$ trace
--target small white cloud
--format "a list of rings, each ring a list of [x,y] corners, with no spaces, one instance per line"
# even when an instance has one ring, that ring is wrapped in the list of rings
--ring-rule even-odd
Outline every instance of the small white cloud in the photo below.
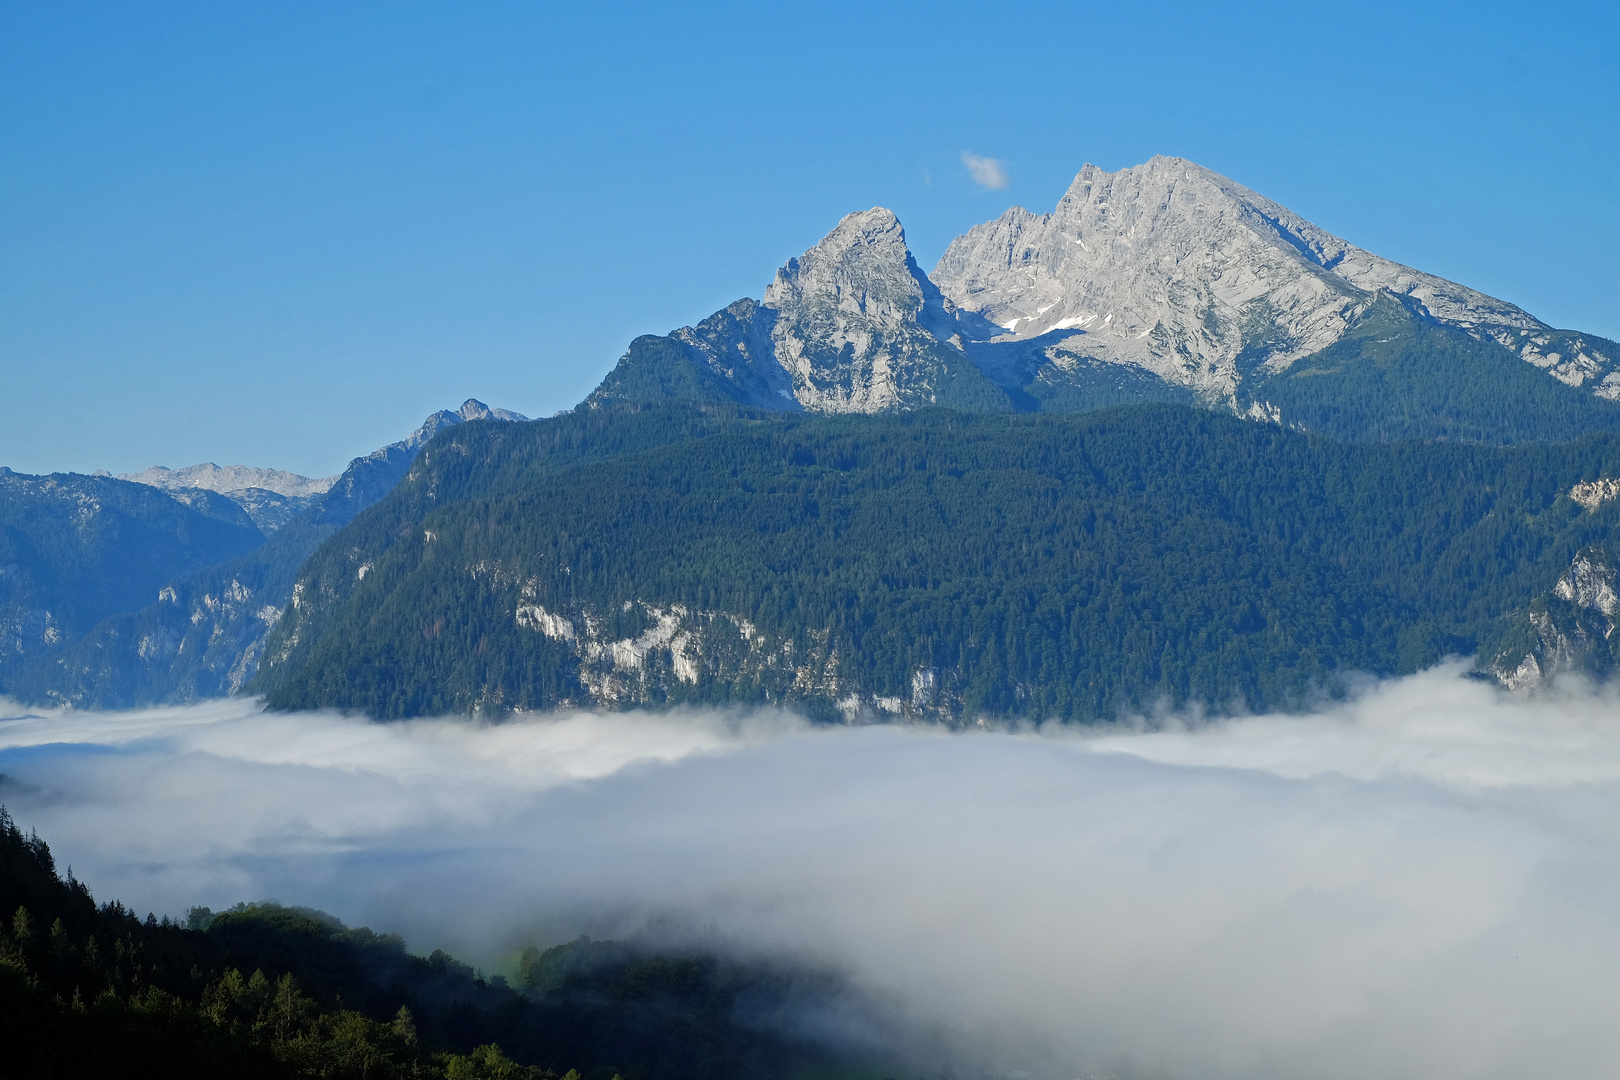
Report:
[[[974,182],[984,188],[997,190],[1008,188],[1010,180],[1005,163],[1001,160],[977,155],[965,151],[960,157]]]

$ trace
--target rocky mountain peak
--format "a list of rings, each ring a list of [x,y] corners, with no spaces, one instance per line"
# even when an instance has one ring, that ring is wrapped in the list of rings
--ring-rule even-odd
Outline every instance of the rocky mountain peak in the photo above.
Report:
[[[528,417],[510,410],[494,409],[475,399],[468,398],[457,410],[441,410],[428,416],[420,427],[404,440],[391,446],[414,450],[423,445],[437,433],[447,427],[473,420],[486,419],[519,422],[527,421]],[[382,453],[389,448],[385,447],[375,453]]]
[[[951,338],[950,317],[944,296],[918,267],[907,246],[903,229],[892,211],[879,207],[846,216],[823,240],[779,270],[764,297],[763,307],[775,317],[770,336],[775,358],[792,380],[792,396],[802,407],[824,412],[872,412],[939,402],[941,388],[960,371],[979,376]]]
[[[513,422],[523,422],[529,420],[527,416],[513,411],[499,408],[493,408],[476,399],[469,398],[455,411],[462,421],[489,419]]]
[[[813,319],[847,320],[852,325],[892,327],[915,317],[923,302],[923,291],[899,221],[892,212],[882,207],[848,215],[819,243],[781,268],[764,294],[764,303],[786,320]]]
[[[1404,298],[1417,312],[1521,351],[1529,337],[1548,328],[1513,305],[1365,252],[1236,182],[1183,159],[1162,156],[1112,173],[1087,163],[1050,214],[1015,208],[953,241],[931,275],[947,297],[964,310],[980,313],[1001,329],[998,340],[1049,340],[1058,352],[1141,368],[1212,400],[1231,400],[1245,368],[1276,372],[1340,339],[1380,292]],[[1589,357],[1578,380],[1590,379],[1607,366],[1607,359]]]
[[[1620,427],[1620,345],[1548,327],[1512,305],[1366,252],[1226,177],[1181,158],[1162,156],[1113,172],[1086,163],[1050,213],[1015,207],[953,240],[930,277],[917,267],[896,214],[880,206],[848,215],[820,241],[778,270],[760,302],[743,299],[691,327],[637,339],[587,402],[593,409],[615,401],[716,400],[763,408],[865,413],[945,404],[956,408],[1082,411],[1130,401],[1204,402],[1262,420],[1354,439],[1445,438],[1511,442]],[[1504,414],[1501,399],[1525,404]],[[1514,358],[1555,377],[1549,381]]]

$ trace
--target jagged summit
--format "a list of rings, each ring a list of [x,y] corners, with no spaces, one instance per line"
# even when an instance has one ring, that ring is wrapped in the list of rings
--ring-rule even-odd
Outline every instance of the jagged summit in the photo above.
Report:
[[[693,327],[682,328],[663,338],[640,337],[586,403],[673,398],[732,400],[763,408],[866,413],[939,405],[1000,411],[1013,408],[1005,393],[988,380],[953,341],[955,313],[909,252],[902,227],[891,210],[879,207],[846,216],[825,238],[778,270],[762,301],[740,300]]]
[[[435,434],[446,427],[473,420],[490,419],[512,422],[526,422],[528,417],[510,410],[493,408],[476,399],[469,398],[456,410],[441,410],[430,415],[419,428],[404,440],[391,446],[415,451]],[[389,448],[384,447],[373,455],[382,453]]]
[[[499,408],[493,408],[474,398],[468,398],[455,413],[464,421],[484,419],[493,419],[510,422],[526,422],[529,417],[511,410]]]
[[[394,487],[405,474],[421,448],[439,431],[471,420],[488,419],[515,422],[528,421],[524,415],[506,409],[494,409],[470,397],[458,410],[441,410],[428,416],[421,425],[406,438],[378,449],[367,455],[355,458],[332,486],[318,514],[326,519],[346,521],[361,509],[374,503]]]
[[[1513,305],[1359,249],[1238,183],[1181,158],[1159,157],[1113,174],[1087,163],[1049,214],[1016,207],[954,240],[930,277],[919,271],[894,212],[879,206],[849,215],[814,246],[779,269],[760,301],[741,299],[695,326],[638,339],[586,403],[673,398],[734,401],[760,408],[845,413],[950,405],[959,408],[1075,411],[1134,400],[1198,402],[1350,439],[1445,438],[1502,442],[1569,437],[1592,430],[1620,430],[1620,345],[1547,326]]]
[[[1593,384],[1603,396],[1620,396],[1620,375],[1608,375],[1614,361],[1583,341],[1563,355],[1552,355],[1550,328],[1511,304],[1363,251],[1236,182],[1183,159],[1162,156],[1115,173],[1086,164],[1052,212],[1038,215],[1017,207],[952,242],[932,274],[947,298],[1002,327],[1004,340],[1026,340],[1060,332],[1058,350],[1140,367],[1210,398],[1231,398],[1248,367],[1273,373],[1340,340],[1370,308],[1379,292],[1407,300],[1415,313],[1497,341],[1571,385]]]
[[[877,207],[847,216],[821,242],[781,268],[765,292],[763,306],[776,315],[771,334],[775,358],[792,378],[794,399],[805,408],[823,412],[873,412],[941,403],[975,390],[993,396],[993,387],[955,385],[983,382],[959,348],[949,341],[951,318],[940,290],[922,273],[908,249],[901,224],[891,210]]]

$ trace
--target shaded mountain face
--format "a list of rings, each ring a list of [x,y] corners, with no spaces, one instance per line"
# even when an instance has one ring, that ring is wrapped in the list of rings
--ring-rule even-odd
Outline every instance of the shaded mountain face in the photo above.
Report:
[[[324,508],[328,500],[324,497],[338,483],[344,489],[331,500],[334,508],[323,516],[329,521],[353,512],[381,497],[401,477],[421,445],[445,427],[475,419],[526,421],[528,417],[510,410],[494,409],[475,399],[468,399],[457,411],[442,410],[431,415],[411,436],[353,461],[343,474],[314,479],[281,470],[206,463],[175,469],[157,465],[135,474],[120,474],[118,478],[159,488],[188,503],[198,491],[217,492],[239,505],[267,536],[311,508]]]
[[[288,607],[298,570],[320,544],[392,489],[435,433],[471,420],[522,421],[522,415],[470,399],[457,410],[436,412],[405,439],[353,460],[325,493],[312,496],[265,540],[256,530],[249,541],[183,562],[163,561],[152,572],[121,577],[118,597],[65,624],[60,614],[45,611],[57,621],[43,624],[33,601],[12,622],[44,635],[54,625],[55,637],[41,641],[7,671],[0,662],[1,690],[29,702],[99,708],[124,708],[159,702],[188,702],[237,692],[256,673],[266,634]],[[247,514],[269,514],[298,500],[257,487],[218,493],[194,487],[177,487],[166,494],[156,488],[96,477],[71,477],[71,481],[125,488],[161,507],[207,509],[248,529]],[[0,483],[0,517],[7,511],[6,488]],[[96,565],[86,562],[82,573],[96,579]],[[5,566],[0,564],[0,590],[5,589]],[[163,556],[165,548],[153,547],[146,554]]]
[[[1441,437],[1505,443],[1554,440],[1620,429],[1620,347],[1597,337],[1553,329],[1511,304],[1358,249],[1250,190],[1185,160],[1161,157],[1113,174],[1087,164],[1051,214],[1014,209],[956,239],[929,277],[919,272],[895,215],[881,207],[848,216],[818,244],[780,269],[760,301],[742,300],[693,327],[638,339],[586,404],[667,400],[725,401],[767,409],[873,413],[942,405],[978,411],[1080,411],[1129,401],[1198,402],[1262,420],[1359,441]]]
[[[198,491],[216,492],[238,504],[264,533],[271,533],[316,503],[339,477],[311,478],[281,470],[257,468],[239,465],[219,466],[213,463],[204,463],[175,469],[157,465],[137,473],[119,474],[118,478],[159,488],[184,501],[192,497],[188,493]]]
[[[169,580],[244,554],[262,544],[264,537],[241,508],[217,493],[194,490],[184,502],[154,488],[107,477],[75,475],[28,476],[0,469],[0,677],[79,635],[110,614],[150,602]]]

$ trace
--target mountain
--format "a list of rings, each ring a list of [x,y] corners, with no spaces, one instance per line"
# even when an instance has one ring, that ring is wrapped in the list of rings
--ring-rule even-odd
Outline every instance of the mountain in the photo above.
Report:
[[[1160,157],[1112,174],[1087,164],[1051,214],[1015,208],[953,241],[930,277],[919,272],[895,215],[881,207],[848,216],[818,244],[780,269],[760,301],[740,300],[693,327],[638,339],[585,404],[679,400],[725,401],[764,409],[870,413],[942,405],[976,411],[1079,411],[1132,401],[1200,403],[1259,420],[1357,441],[1438,438],[1505,444],[1569,439],[1591,432],[1620,430],[1620,346],[1595,336],[1554,329],[1511,304],[1363,251],[1230,180],[1181,159]]]
[[[1498,343],[1561,381],[1611,400],[1620,396],[1619,352],[1596,339],[1558,333],[1511,304],[1363,251],[1247,188],[1186,160],[1158,156],[1144,165],[1109,174],[1088,163],[1050,214],[1037,215],[1018,207],[954,240],[932,274],[950,300],[1004,328],[997,340],[1051,338],[1054,344],[1102,361],[1139,366],[1215,401],[1231,399],[1249,373],[1274,374],[1342,339],[1380,293],[1427,318]]]
[[[182,502],[152,487],[107,477],[62,474],[31,477],[0,467],[0,680],[6,680],[21,666],[82,635],[109,614],[148,603],[168,581],[247,552],[263,543],[263,534],[234,502],[211,492],[195,491]]]
[[[248,489],[259,489],[290,497],[298,498],[323,494],[338,477],[315,479],[280,470],[255,468],[238,465],[221,467],[211,462],[176,469],[157,465],[134,474],[119,474],[118,478],[169,490],[184,489],[205,489],[223,494]]]
[[[118,478],[159,488],[184,501],[192,491],[218,492],[241,506],[258,527],[268,535],[314,504],[338,477],[315,479],[280,470],[254,468],[238,465],[221,467],[212,462],[176,469],[158,465],[134,474],[119,474]]]
[[[149,703],[193,701],[237,692],[255,674],[266,633],[288,606],[298,570],[308,556],[359,512],[388,493],[408,469],[423,445],[436,433],[469,420],[522,421],[522,415],[469,399],[459,410],[434,412],[408,437],[351,462],[348,468],[304,509],[273,531],[268,540],[188,566],[186,573],[171,572],[123,593],[118,604],[78,623],[78,633],[61,635],[54,648],[32,652],[28,663],[15,665],[0,688],[24,701],[92,708],[126,708]],[[212,500],[239,517],[244,513],[227,498],[199,488],[178,487],[164,495],[154,489],[127,484],[161,502]],[[253,488],[228,494],[239,501],[271,491]]]
[[[510,410],[494,409],[475,399],[467,399],[457,411],[441,410],[432,414],[410,436],[381,448],[362,458],[356,458],[327,491],[325,497],[313,512],[312,519],[319,524],[341,526],[362,510],[386,495],[406,474],[421,448],[439,432],[459,424],[476,420],[491,420],[503,422],[528,422],[528,417]]]
[[[1620,484],[1620,436],[1510,449],[1455,443],[1349,445],[1205,409],[1158,405],[1022,417],[929,410],[872,416],[768,413],[730,405],[608,405],[517,428],[457,429],[429,446],[400,487],[318,550],[298,576],[297,600],[271,634],[256,686],[275,708],[341,707],[384,718],[451,712],[777,703],[828,719],[902,716],[961,724],[985,716],[1085,722],[1156,707],[1200,704],[1216,711],[1298,707],[1354,670],[1383,676],[1413,671],[1452,653],[1493,655],[1530,598],[1553,588],[1581,550],[1616,538],[1620,501],[1584,508],[1579,484]]]
[[[1620,432],[1620,347],[1546,325],[1512,305],[1361,251],[1236,183],[1176,158],[1113,173],[1086,166],[1051,214],[1015,209],[955,240],[930,277],[918,268],[896,216],[881,207],[853,214],[778,272],[764,292],[666,336],[641,336],[573,414],[519,427],[466,421],[522,419],[474,401],[430,417],[411,437],[355,461],[323,494],[299,497],[251,487],[229,492],[275,535],[261,550],[173,581],[160,596],[18,666],[7,685],[29,700],[110,706],[261,691],[280,707],[334,705],[391,717],[461,710],[785,701],[823,716],[909,714],[955,721],[987,712],[1088,720],[1165,701],[1266,708],[1295,703],[1348,670],[1403,672],[1451,651],[1478,652],[1502,681],[1604,663],[1609,617],[1557,592],[1581,551],[1615,550],[1608,503],[1586,511],[1577,485],[1620,482],[1607,440]],[[180,485],[173,497],[205,505],[216,493]],[[227,469],[187,474],[228,485]]]
[[[901,225],[890,211],[878,208],[846,216],[820,243],[779,270],[760,303],[741,300],[695,327],[678,330],[667,338],[641,337],[585,404],[596,406],[616,401],[725,400],[767,409],[805,409],[826,413],[864,413],[938,405],[983,411],[1013,411],[1012,402],[951,341],[955,316],[934,284],[921,272],[906,245]]]

